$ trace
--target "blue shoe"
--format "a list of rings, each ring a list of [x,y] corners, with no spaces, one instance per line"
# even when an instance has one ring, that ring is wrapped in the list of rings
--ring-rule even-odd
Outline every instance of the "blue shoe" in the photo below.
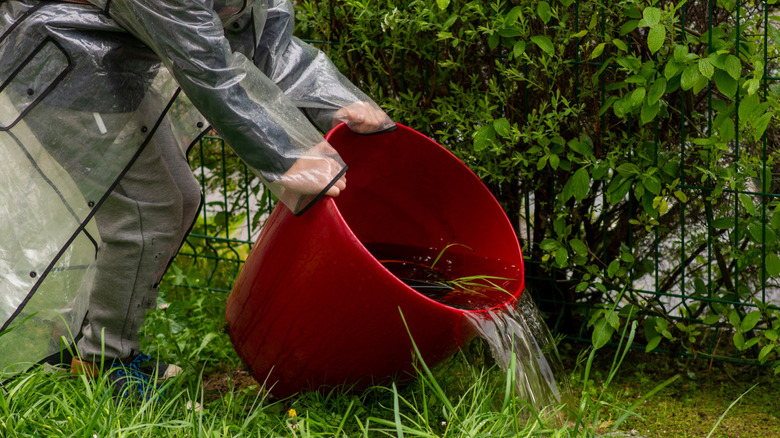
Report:
[[[129,367],[137,370],[149,376],[158,382],[164,381],[178,375],[182,372],[182,368],[176,365],[167,363],[157,360],[146,354],[138,353],[128,364]]]
[[[153,360],[150,356],[143,354],[138,354],[129,361],[114,360],[109,368],[107,376],[110,381],[114,398],[135,401],[156,401],[164,392],[158,382],[172,377],[181,373],[181,367]]]

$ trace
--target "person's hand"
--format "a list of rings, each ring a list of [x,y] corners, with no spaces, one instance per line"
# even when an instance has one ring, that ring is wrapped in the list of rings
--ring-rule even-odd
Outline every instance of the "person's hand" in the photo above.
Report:
[[[339,174],[343,166],[327,155],[335,155],[336,151],[328,143],[323,141],[312,148],[308,155],[298,158],[295,162],[277,181],[292,198],[307,195],[316,195]],[[344,175],[324,193],[335,198],[346,186],[346,178]]]
[[[333,127],[343,122],[354,132],[362,134],[367,134],[384,130],[394,125],[392,121],[387,114],[374,104],[367,102],[356,102],[338,110],[334,116]]]

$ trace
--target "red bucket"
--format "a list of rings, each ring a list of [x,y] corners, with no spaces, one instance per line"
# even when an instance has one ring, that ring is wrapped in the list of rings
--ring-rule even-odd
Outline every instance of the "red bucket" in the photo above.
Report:
[[[357,135],[341,124],[326,136],[348,165],[347,188],[338,198],[324,198],[298,218],[280,203],[271,214],[236,281],[227,303],[226,316],[232,343],[259,382],[264,382],[274,395],[282,398],[301,390],[347,384],[363,387],[392,377],[403,378],[414,374],[412,338],[429,367],[439,363],[476,335],[464,318],[464,312],[477,312],[514,303],[524,289],[523,261],[516,234],[502,209],[481,181],[449,151],[412,129],[402,126],[393,132],[369,136]],[[422,266],[453,279],[487,275],[497,288],[444,296],[441,289],[428,293],[431,282],[405,278]]]

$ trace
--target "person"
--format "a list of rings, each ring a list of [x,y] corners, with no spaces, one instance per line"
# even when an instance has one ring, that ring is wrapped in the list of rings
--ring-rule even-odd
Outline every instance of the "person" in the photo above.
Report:
[[[92,373],[100,364],[130,364],[133,371],[166,373],[175,369],[140,353],[138,334],[145,312],[156,305],[158,285],[167,266],[179,249],[200,207],[202,194],[185,157],[189,147],[213,127],[274,194],[296,214],[303,214],[321,195],[336,196],[346,187],[346,165],[321,134],[342,122],[355,132],[369,134],[394,128],[394,123],[378,105],[345,78],[323,53],[293,36],[294,10],[290,0],[11,0],[0,3],[0,149],[13,170],[0,180],[0,199],[7,205],[0,234],[16,236],[0,245],[1,331],[16,326],[17,335],[0,337],[0,351],[5,351],[5,366],[21,359],[33,361],[56,354],[66,333],[76,342],[75,367]],[[21,329],[29,319],[51,322],[51,330],[44,330],[45,349],[30,349],[39,333]],[[119,387],[128,387],[125,370],[116,377]]]

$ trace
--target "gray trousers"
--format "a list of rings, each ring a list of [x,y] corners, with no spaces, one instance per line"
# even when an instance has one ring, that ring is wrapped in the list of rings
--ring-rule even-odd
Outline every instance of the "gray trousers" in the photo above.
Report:
[[[174,257],[197,213],[201,199],[201,189],[183,153],[175,142],[169,129],[163,123],[136,161],[98,210],[95,217],[102,241],[96,260],[96,273],[89,301],[87,318],[82,328],[82,337],[77,344],[77,350],[83,359],[97,359],[104,353],[106,358],[126,358],[139,351],[139,331],[146,311],[156,307],[157,286],[170,260]]]

